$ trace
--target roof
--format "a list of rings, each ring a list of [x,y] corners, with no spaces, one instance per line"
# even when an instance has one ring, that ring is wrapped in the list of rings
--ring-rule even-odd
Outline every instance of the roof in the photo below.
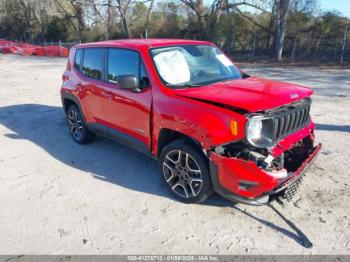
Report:
[[[172,39],[151,38],[147,39],[133,39],[111,40],[98,42],[82,44],[77,46],[78,47],[102,46],[115,46],[132,47],[137,48],[146,47],[150,48],[154,47],[158,47],[174,45],[189,44],[211,44],[210,42],[204,41],[191,40],[181,39]]]

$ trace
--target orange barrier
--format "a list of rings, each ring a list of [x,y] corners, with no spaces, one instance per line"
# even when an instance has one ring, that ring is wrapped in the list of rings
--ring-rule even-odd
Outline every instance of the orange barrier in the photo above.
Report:
[[[45,56],[62,57],[68,57],[69,55],[69,49],[67,48],[62,47],[58,46],[46,46],[48,47],[44,47],[44,50]]]
[[[0,40],[0,52],[4,54],[17,54],[27,56],[33,55],[40,56],[62,57],[68,57],[69,55],[69,49],[67,48],[53,45],[44,47],[42,46],[33,45],[25,43],[18,43],[7,40]]]

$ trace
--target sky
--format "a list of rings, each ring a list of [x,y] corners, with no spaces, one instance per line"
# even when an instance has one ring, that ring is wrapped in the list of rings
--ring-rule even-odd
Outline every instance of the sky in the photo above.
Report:
[[[340,12],[345,16],[350,17],[350,0],[319,0],[321,10],[324,11],[338,10]]]

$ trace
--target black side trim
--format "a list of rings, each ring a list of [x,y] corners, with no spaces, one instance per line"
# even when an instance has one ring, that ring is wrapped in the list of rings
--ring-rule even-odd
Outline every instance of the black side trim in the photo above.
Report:
[[[61,99],[64,112],[66,114],[65,110],[65,106],[64,101],[65,99],[73,101],[78,107],[80,111],[82,114],[82,116],[85,122],[85,117],[83,113],[82,108],[78,99],[79,98],[77,98],[73,95],[69,93],[61,93]]]
[[[99,134],[104,136],[108,136],[108,127],[101,124],[95,123],[86,123],[87,128],[92,131]]]
[[[210,174],[213,187],[214,191],[223,197],[231,201],[250,205],[262,205],[266,204],[269,200],[269,196],[268,194],[255,198],[246,198],[236,195],[228,190],[222,186],[221,185],[218,180],[218,174],[217,167],[211,160],[209,164],[210,170]]]
[[[101,124],[97,123],[87,123],[87,127],[91,130],[119,143],[135,150],[149,157],[154,158],[155,158],[152,154],[149,147],[139,140],[129,135]]]

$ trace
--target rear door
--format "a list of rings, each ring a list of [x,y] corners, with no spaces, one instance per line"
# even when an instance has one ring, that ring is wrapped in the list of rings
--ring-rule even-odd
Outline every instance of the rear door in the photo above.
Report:
[[[104,48],[84,48],[82,55],[81,70],[82,76],[80,77],[80,81],[76,83],[79,88],[79,95],[82,106],[84,110],[84,114],[86,118],[87,122],[97,128],[102,128],[101,132],[107,129],[100,125],[104,123],[105,116],[102,104],[102,98],[104,94],[102,87],[104,79],[104,73],[106,49]]]
[[[102,98],[107,121],[110,128],[110,135],[115,136],[132,146],[141,151],[145,149],[149,150],[150,146],[150,118],[152,98],[151,88],[148,81],[148,77],[139,53],[133,50],[118,48],[108,48],[107,53],[107,77],[107,82],[104,88],[104,92],[110,95]],[[131,90],[121,89],[118,83],[118,75],[134,75],[138,77],[140,85],[140,92],[136,92]]]

